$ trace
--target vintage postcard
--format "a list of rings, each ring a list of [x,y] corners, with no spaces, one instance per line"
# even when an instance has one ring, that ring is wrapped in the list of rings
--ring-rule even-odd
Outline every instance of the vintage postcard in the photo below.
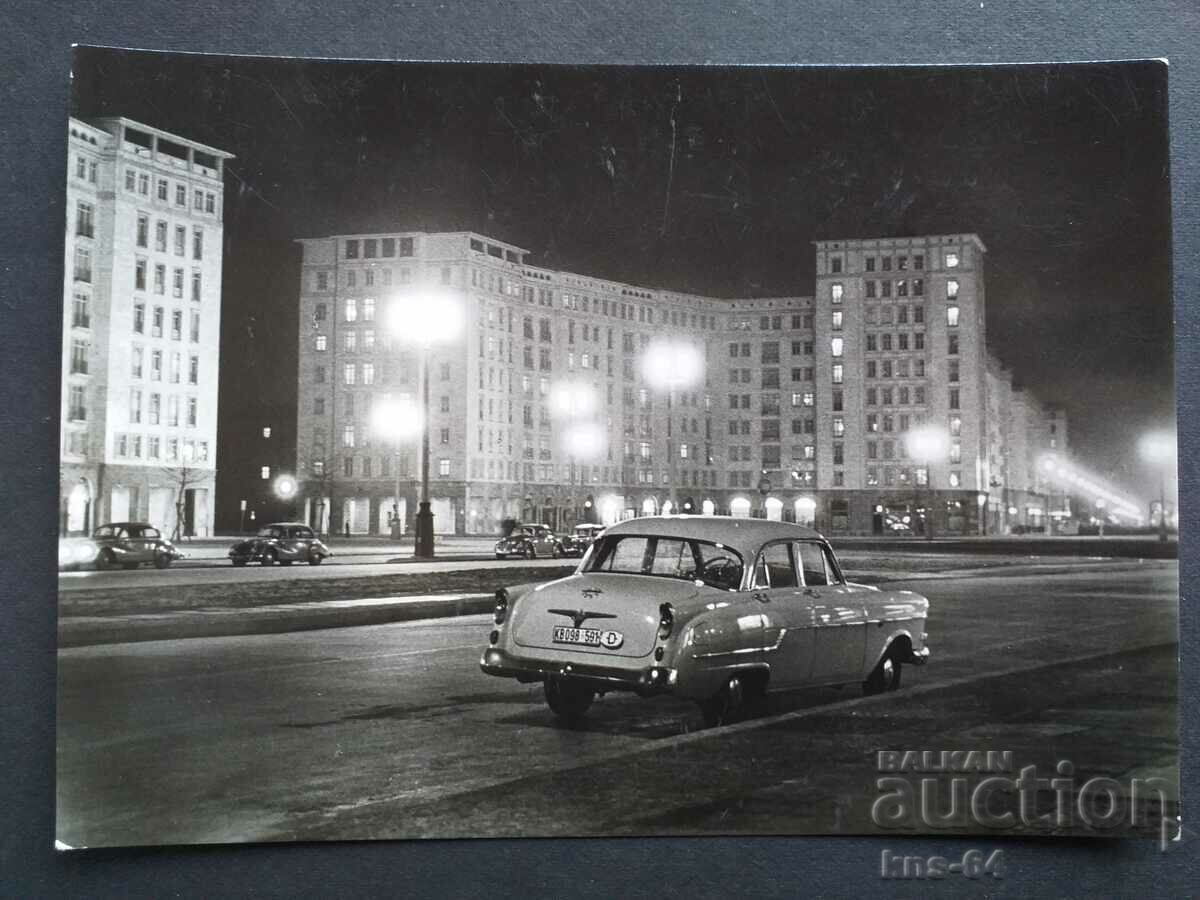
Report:
[[[187,55],[79,47],[66,143],[59,529],[57,838],[60,849],[157,844],[460,837],[764,834],[1134,837],[1169,842],[1179,835],[1177,490],[1166,71],[1163,62],[971,67],[603,67],[402,63]],[[941,861],[903,856],[901,841],[882,863],[884,878],[934,872],[1000,877],[1004,848]]]

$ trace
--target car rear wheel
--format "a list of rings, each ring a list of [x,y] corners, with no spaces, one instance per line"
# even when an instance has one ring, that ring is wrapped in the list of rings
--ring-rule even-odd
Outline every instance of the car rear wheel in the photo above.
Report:
[[[261,560],[261,565],[266,566],[273,566],[277,561],[277,554],[273,549],[269,549],[263,552]]]
[[[761,705],[765,695],[765,680],[754,673],[741,672],[731,675],[715,695],[699,703],[705,726],[715,727],[735,721],[748,711]]]
[[[887,652],[863,683],[863,690],[865,695],[872,695],[894,691],[898,689],[901,683],[902,665],[897,653],[894,649],[889,648]]]
[[[546,702],[555,715],[569,723],[573,723],[583,716],[590,707],[595,697],[595,691],[586,685],[572,679],[554,676],[549,676],[544,683],[544,691]]]
[[[108,570],[116,567],[117,561],[114,553],[109,549],[104,549],[98,556],[96,560],[96,567],[101,570]]]
[[[172,564],[172,557],[168,554],[160,553],[155,555],[154,562],[155,569],[166,569]]]

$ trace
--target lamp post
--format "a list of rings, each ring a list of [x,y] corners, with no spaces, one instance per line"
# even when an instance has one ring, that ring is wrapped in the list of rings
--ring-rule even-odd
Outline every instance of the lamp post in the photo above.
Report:
[[[434,528],[429,493],[430,420],[429,409],[429,360],[433,345],[455,340],[463,329],[463,310],[458,300],[444,292],[414,292],[399,295],[393,298],[388,311],[388,329],[397,340],[416,344],[420,351],[419,393],[421,398],[421,492],[416,519],[414,558],[432,559],[434,555]]]
[[[584,382],[570,380],[556,383],[551,390],[549,398],[551,414],[568,424],[564,437],[564,443],[572,469],[578,465],[579,486],[583,494],[583,475],[581,459],[585,457],[590,458],[602,443],[603,437],[599,428],[591,421],[598,404],[597,393],[594,387]],[[572,508],[578,511],[582,509],[583,500],[575,501],[575,477],[569,479]]]
[[[1139,450],[1144,460],[1159,469],[1160,504],[1159,539],[1162,543],[1168,540],[1168,533],[1166,513],[1166,484],[1168,468],[1175,462],[1177,455],[1176,439],[1174,434],[1169,432],[1152,432],[1143,436],[1139,443]]]
[[[947,458],[949,453],[949,434],[944,428],[928,424],[914,428],[905,434],[905,444],[909,457],[918,462],[924,464],[925,470],[926,503],[925,526],[925,540],[933,540],[933,511],[932,465]]]
[[[684,340],[668,338],[651,341],[645,352],[642,365],[644,377],[649,384],[658,389],[665,388],[668,393],[668,417],[667,440],[669,492],[672,513],[678,513],[677,452],[673,446],[675,398],[677,392],[702,380],[704,369],[703,354],[692,344]]]
[[[410,396],[406,394],[397,399],[387,396],[375,404],[372,413],[372,426],[374,431],[393,443],[395,454],[394,474],[395,478],[390,528],[392,540],[399,540],[402,533],[402,524],[399,514],[399,502],[401,491],[401,471],[400,460],[402,445],[421,429],[424,418]]]
[[[296,478],[289,474],[281,474],[273,481],[273,491],[278,499],[288,504],[288,517],[290,518],[294,512],[291,505],[298,492],[298,484]]]

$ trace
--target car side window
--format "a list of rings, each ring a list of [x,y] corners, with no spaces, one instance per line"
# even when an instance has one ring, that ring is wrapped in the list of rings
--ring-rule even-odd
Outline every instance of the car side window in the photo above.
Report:
[[[152,527],[145,527],[142,531],[142,537],[149,539],[156,539],[160,537],[158,530]]]
[[[776,542],[765,547],[759,555],[759,562],[756,568],[756,588],[785,588],[798,586],[790,548],[788,542]]]
[[[814,542],[796,542],[795,547],[799,558],[803,581],[806,586],[822,586],[830,583],[830,578],[828,573],[824,550],[822,546]]]

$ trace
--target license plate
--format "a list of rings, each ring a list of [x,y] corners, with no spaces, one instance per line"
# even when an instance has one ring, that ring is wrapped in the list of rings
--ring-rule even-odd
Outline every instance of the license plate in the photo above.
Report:
[[[564,626],[556,626],[553,630],[552,640],[556,643],[560,643],[599,647],[601,643],[603,631],[596,629],[579,628]]]

